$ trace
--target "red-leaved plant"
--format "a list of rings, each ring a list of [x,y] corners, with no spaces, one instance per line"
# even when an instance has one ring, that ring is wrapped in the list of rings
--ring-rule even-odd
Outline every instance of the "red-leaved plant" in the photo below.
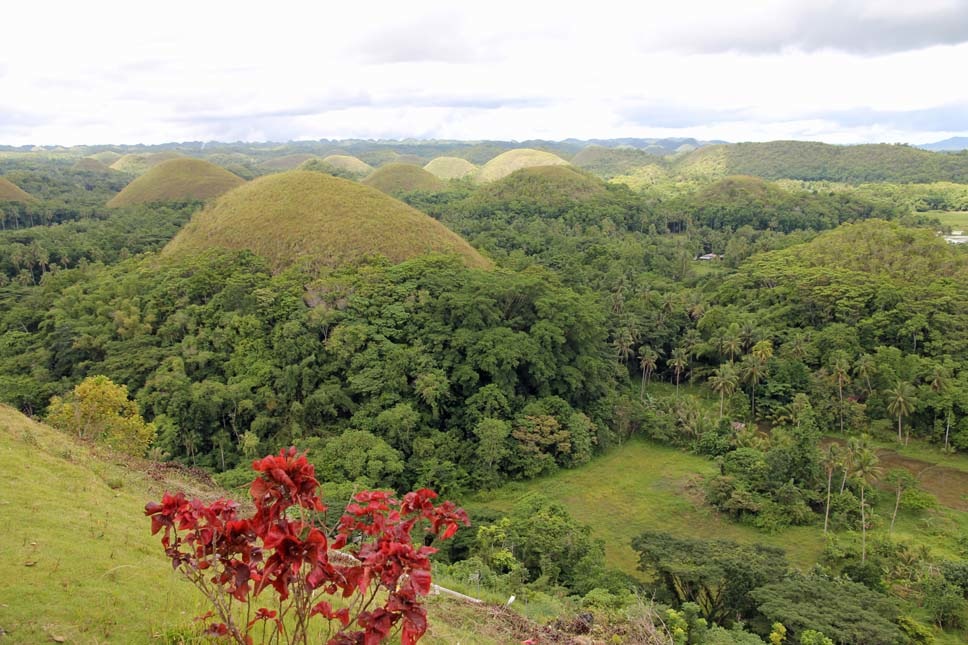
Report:
[[[453,535],[460,524],[469,525],[466,513],[451,502],[433,505],[436,494],[427,488],[406,494],[401,501],[384,492],[365,491],[355,495],[336,527],[326,527],[314,521],[326,509],[320,500],[313,466],[293,447],[252,463],[258,474],[249,488],[256,511],[250,518],[239,517],[239,504],[223,498],[209,504],[165,492],[161,503],[147,503],[144,514],[151,517],[152,535],[163,530],[162,544],[173,565],[204,594],[213,608],[199,620],[219,619],[208,626],[205,633],[246,645],[252,645],[254,632],[274,643],[304,643],[325,641],[328,645],[376,645],[399,629],[403,645],[415,644],[427,629],[426,612],[419,599],[431,590],[431,547],[413,544],[412,532],[419,527],[445,540]],[[339,610],[321,597],[338,595],[344,599]],[[256,601],[265,590],[271,590],[272,602]]]

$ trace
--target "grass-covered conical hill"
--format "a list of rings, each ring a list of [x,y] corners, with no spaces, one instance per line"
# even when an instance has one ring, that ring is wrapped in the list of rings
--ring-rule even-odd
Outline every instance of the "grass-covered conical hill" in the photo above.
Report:
[[[86,157],[80,159],[72,165],[72,170],[83,172],[108,173],[114,172],[109,166],[94,158],[90,157]]]
[[[347,180],[312,171],[292,171],[262,177],[228,192],[195,216],[163,250],[165,256],[202,251],[209,248],[246,249],[266,258],[277,271],[304,259],[316,267],[344,265],[372,255],[381,255],[396,263],[429,252],[453,253],[461,256],[468,267],[489,268],[491,263],[460,237],[432,218],[372,188]]]
[[[528,148],[520,148],[507,151],[493,158],[482,167],[476,177],[479,182],[492,182],[507,176],[519,169],[538,166],[568,165],[567,161],[552,153]]]
[[[88,155],[88,157],[100,161],[106,165],[110,165],[112,164],[123,156],[121,153],[109,150],[106,150]]]
[[[373,167],[355,156],[335,154],[323,158],[322,162],[337,169],[354,175],[363,176],[367,175],[373,171]]]
[[[142,174],[157,165],[166,161],[182,158],[182,154],[172,151],[163,151],[165,152],[137,154],[127,154],[119,158],[110,165],[112,169],[133,174]]]
[[[445,188],[444,182],[423,168],[408,163],[391,163],[380,167],[364,179],[362,183],[394,196],[414,191],[439,192]]]
[[[424,169],[440,179],[446,180],[462,178],[477,171],[477,166],[463,158],[446,156],[442,156],[432,160],[425,165]]]
[[[107,203],[108,207],[119,207],[137,204],[170,201],[205,200],[222,194],[244,183],[244,180],[223,168],[204,160],[185,158],[180,158],[161,163],[133,181]]]
[[[3,177],[0,177],[0,202],[8,201],[9,202],[20,202],[25,203],[35,201],[31,195]]]
[[[514,172],[502,179],[480,189],[481,194],[497,200],[506,201],[511,200],[545,202],[558,198],[579,201],[602,194],[607,190],[606,184],[600,179],[570,166],[540,166],[521,169]]]

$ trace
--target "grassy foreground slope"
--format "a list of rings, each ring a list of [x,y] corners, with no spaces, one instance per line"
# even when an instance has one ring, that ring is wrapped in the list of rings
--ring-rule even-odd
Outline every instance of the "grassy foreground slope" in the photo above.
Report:
[[[227,170],[207,161],[188,158],[181,158],[167,161],[153,167],[132,182],[106,204],[110,207],[120,207],[129,205],[168,201],[205,200],[222,194],[244,183],[244,180]]]
[[[0,494],[0,561],[5,573],[0,590],[0,625],[3,643],[137,644],[167,642],[165,638],[192,637],[198,626],[192,619],[208,610],[199,593],[174,573],[142,510],[147,499],[159,499],[164,490],[183,490],[208,501],[225,493],[181,471],[95,449],[49,427],[33,421],[9,407],[0,405],[0,467],[6,475]],[[517,642],[540,633],[539,627],[499,607],[471,605],[442,596],[426,598],[430,627],[422,642],[428,645],[448,645],[461,642],[494,645]]]
[[[151,536],[142,510],[148,498],[159,496],[165,485],[191,489],[198,495],[212,494],[185,478],[173,477],[162,483],[147,476],[143,468],[122,459],[96,453],[92,449],[5,406],[0,406],[0,464],[5,480],[0,492],[0,558],[5,574],[0,590],[0,626],[8,633],[4,639],[14,643],[40,643],[62,638],[71,643],[144,643],[173,626],[187,626],[202,607],[192,587],[176,578],[156,538]]]
[[[462,257],[469,267],[487,268],[491,264],[460,237],[432,218],[372,188],[347,180],[309,171],[291,171],[259,178],[227,193],[197,215],[163,250],[166,255],[201,251],[208,248],[247,249],[266,258],[276,270],[307,259],[312,266],[339,266],[369,255],[382,255],[395,263],[429,252],[453,253]]]

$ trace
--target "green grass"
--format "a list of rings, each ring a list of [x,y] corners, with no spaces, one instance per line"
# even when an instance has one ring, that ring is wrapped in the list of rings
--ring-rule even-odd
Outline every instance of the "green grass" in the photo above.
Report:
[[[549,152],[526,148],[520,148],[507,151],[493,158],[482,167],[476,176],[477,180],[484,183],[498,180],[520,169],[537,166],[569,165],[567,161]]]
[[[3,177],[0,177],[0,202],[6,201],[21,202],[30,202],[35,200],[31,195]]]
[[[32,421],[9,408],[0,405],[0,468],[4,474],[4,484],[0,489],[0,558],[5,574],[0,590],[0,624],[7,633],[4,643],[39,643],[62,637],[72,643],[144,643],[169,628],[188,626],[202,608],[194,589],[175,577],[156,537],[151,536],[142,510],[147,499],[160,496],[161,490],[139,468],[126,461],[102,455],[64,435]]]
[[[477,171],[477,166],[464,159],[457,157],[442,156],[434,159],[427,163],[423,168],[435,176],[443,180],[458,179],[473,173]]]
[[[495,205],[504,204],[511,209],[524,203],[536,208],[552,212],[569,207],[574,202],[583,202],[605,194],[607,190],[606,184],[599,178],[570,166],[546,165],[519,169],[510,174],[479,189],[477,199]]]
[[[785,549],[789,560],[798,567],[806,568],[815,563],[823,548],[824,541],[820,527],[795,527],[772,535],[732,522],[702,502],[701,478],[716,471],[716,465],[710,460],[643,440],[632,440],[582,467],[528,482],[510,484],[495,491],[478,494],[468,502],[467,507],[509,511],[518,499],[530,493],[539,493],[561,502],[578,522],[591,525],[595,536],[605,540],[607,563],[611,566],[636,575],[637,556],[630,545],[632,539],[646,530],[658,530],[681,536],[730,539],[745,543],[765,543]]]
[[[439,192],[445,189],[446,185],[442,180],[421,167],[405,163],[391,163],[380,167],[374,171],[361,182],[387,194],[396,196],[413,191]]]
[[[922,214],[931,217],[935,217],[945,226],[949,226],[954,230],[968,231],[968,211],[929,211]]]
[[[113,172],[111,168],[97,159],[90,157],[80,158],[72,167],[72,170],[86,172],[93,172],[108,173]]]
[[[200,593],[174,573],[142,510],[146,501],[160,498],[164,490],[181,490],[209,501],[225,492],[170,469],[160,470],[163,480],[153,479],[151,463],[100,450],[29,419],[9,407],[0,405],[0,463],[5,479],[0,491],[0,563],[5,573],[0,590],[0,625],[6,632],[0,640],[12,644],[60,642],[88,645],[111,643],[125,644],[163,642],[165,636],[193,637],[199,629],[193,618],[209,610]],[[432,645],[456,644],[505,645],[539,634],[538,626],[499,608],[505,598],[486,598],[492,605],[473,605],[433,595],[426,600],[430,627],[422,642]],[[454,581],[435,580],[450,588]]]
[[[147,203],[170,201],[205,200],[222,194],[244,183],[244,180],[223,168],[204,160],[185,158],[180,158],[163,162],[153,167],[133,181],[106,204],[111,208]]]
[[[305,258],[314,266],[337,266],[356,261],[365,256],[379,254],[396,263],[429,252],[454,253],[460,255],[468,266],[486,268],[492,265],[460,237],[432,218],[372,188],[347,180],[309,171],[291,171],[259,178],[227,193],[194,217],[164,249],[163,254],[170,256],[185,252],[195,252],[209,248],[248,249],[266,258],[277,271]]]
[[[359,159],[349,155],[330,155],[321,160],[326,164],[355,175],[365,175],[373,171],[373,167]]]

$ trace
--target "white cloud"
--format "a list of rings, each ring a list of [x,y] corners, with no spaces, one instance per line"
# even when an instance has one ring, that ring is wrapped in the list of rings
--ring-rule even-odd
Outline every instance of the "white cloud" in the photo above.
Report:
[[[688,2],[599,2],[572,9],[567,3],[501,1],[468,5],[371,1],[364,3],[293,2],[281,4],[171,1],[164,4],[35,2],[5,8],[11,26],[0,41],[0,144],[157,142],[200,139],[275,139],[358,137],[541,138],[636,136],[691,136],[737,140],[802,137],[841,142],[880,140],[917,142],[958,134],[964,124],[957,111],[968,102],[960,71],[968,66],[966,4],[955,0],[923,0],[917,4],[892,0],[768,0],[756,3]]]

